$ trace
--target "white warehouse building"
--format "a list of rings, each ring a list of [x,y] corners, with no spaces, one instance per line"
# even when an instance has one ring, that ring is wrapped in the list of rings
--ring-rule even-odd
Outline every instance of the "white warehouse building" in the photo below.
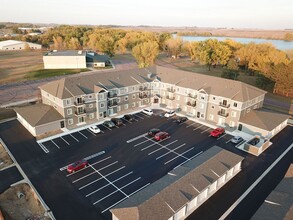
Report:
[[[27,45],[30,49],[42,49],[42,45],[28,42],[12,40],[8,40],[4,41],[1,41],[0,44],[0,50],[22,50],[27,49]]]

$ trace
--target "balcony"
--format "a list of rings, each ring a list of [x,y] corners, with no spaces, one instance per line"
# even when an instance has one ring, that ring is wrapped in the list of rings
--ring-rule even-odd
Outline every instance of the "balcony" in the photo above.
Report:
[[[167,96],[166,95],[166,99],[173,100],[175,100],[175,97]]]
[[[148,98],[151,96],[147,94],[140,94],[139,97],[139,99],[143,99]]]
[[[188,102],[186,103],[188,106],[195,107],[196,107],[196,103],[194,102]]]
[[[118,97],[117,96],[117,94],[116,93],[110,94],[112,93],[108,93],[107,97],[110,99]]]
[[[118,105],[119,104],[115,101],[113,102],[108,102],[108,107],[111,108],[112,108]]]
[[[147,89],[147,87],[145,87],[141,86],[140,88],[139,86],[139,91],[146,91]]]
[[[219,116],[224,117],[228,117],[229,115],[229,113],[225,113],[220,111],[218,113]]]
[[[219,104],[221,107],[228,108],[230,107],[230,104],[225,103],[221,102]]]
[[[175,93],[175,89],[171,88],[167,88],[167,91],[173,93]]]
[[[83,100],[79,101],[74,102],[74,105],[77,106],[84,105],[85,103],[85,101]]]
[[[197,97],[197,95],[192,95],[190,92],[188,95],[189,98],[196,99]]]
[[[75,111],[75,114],[76,116],[86,114],[86,110],[84,108],[83,110],[79,110]]]

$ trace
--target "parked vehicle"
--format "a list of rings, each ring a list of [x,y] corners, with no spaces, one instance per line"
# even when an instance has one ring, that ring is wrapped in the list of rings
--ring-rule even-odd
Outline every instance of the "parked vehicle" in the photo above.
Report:
[[[218,128],[214,129],[214,130],[210,132],[210,136],[214,137],[218,137],[225,133],[225,129],[223,128]]]
[[[239,136],[234,136],[231,140],[232,143],[237,144],[243,141],[243,138]]]
[[[92,125],[94,126],[89,127],[89,130],[96,134],[101,132],[100,128],[96,125]]]
[[[134,116],[130,114],[127,114],[123,116],[123,120],[124,119],[131,122],[134,121]]]
[[[180,117],[177,119],[177,123],[182,123],[188,120],[188,118],[186,117]]]
[[[120,126],[124,124],[123,123],[121,119],[119,118],[112,118],[111,120],[116,126]]]
[[[82,169],[86,167],[87,165],[88,167],[88,161],[86,160],[81,160],[76,162],[75,162],[71,164],[67,167],[67,171],[68,173],[72,173]]]
[[[142,110],[142,114],[143,113],[150,116],[153,115],[153,111],[150,109],[146,108]]]
[[[115,127],[115,124],[111,121],[107,120],[109,121],[106,121],[102,124],[105,126],[109,128]]]
[[[166,132],[159,132],[154,136],[155,140],[159,141],[164,139],[170,136],[169,135],[167,132]]]
[[[157,128],[153,128],[149,130],[148,135],[153,137],[158,133],[160,132],[160,129]]]
[[[175,115],[175,111],[174,110],[170,110],[172,111],[166,112],[164,116],[167,118],[172,117]]]

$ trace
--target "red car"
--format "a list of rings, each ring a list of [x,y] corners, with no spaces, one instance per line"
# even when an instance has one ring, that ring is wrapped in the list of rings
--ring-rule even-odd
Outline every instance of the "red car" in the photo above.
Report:
[[[218,128],[214,129],[211,133],[210,131],[210,136],[214,137],[218,137],[225,133],[225,129],[223,128]]]
[[[154,136],[155,140],[159,141],[164,139],[170,136],[169,135],[167,132],[160,132],[158,133]]]
[[[72,173],[79,170],[84,168],[88,165],[88,161],[84,160],[80,160],[80,161],[75,162],[71,164],[67,167],[67,171],[68,173]]]

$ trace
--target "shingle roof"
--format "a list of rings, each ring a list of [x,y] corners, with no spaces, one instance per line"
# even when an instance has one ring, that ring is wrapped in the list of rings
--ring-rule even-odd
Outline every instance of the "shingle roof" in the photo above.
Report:
[[[265,130],[270,131],[272,130],[289,118],[291,116],[287,115],[278,113],[264,110],[263,109],[259,109],[257,110],[253,110],[244,116],[240,117],[240,118],[239,122],[254,126]]]
[[[201,74],[168,68],[156,66],[144,69],[135,69],[103,73],[97,73],[92,75],[88,75],[80,77],[68,77],[64,79],[64,82],[59,81],[55,81],[40,87],[42,89],[53,95],[58,94],[57,98],[67,98],[71,97],[75,94],[82,95],[82,91],[87,88],[88,93],[94,92],[94,85],[99,86],[109,88],[107,89],[136,85],[140,82],[141,83],[154,81],[155,77],[165,83],[175,84],[187,88],[198,90],[202,89],[209,94],[220,96],[243,102],[257,97],[266,93],[265,91],[259,89],[241,82],[232,80],[209,76]],[[152,73],[151,79],[149,77],[150,73]],[[60,91],[58,90],[68,90],[66,91]]]
[[[33,127],[60,120],[64,119],[63,118],[52,106],[50,106],[43,104],[38,104],[34,105],[14,108],[14,110],[18,113]]]
[[[202,190],[206,188],[228,170],[244,159],[242,157],[221,148],[214,146],[199,156],[171,171],[165,176],[148,186],[142,190],[116,206],[110,210],[118,219],[123,220],[130,219],[143,220],[154,219],[158,220],[163,219],[168,219],[188,202],[197,196]]]

